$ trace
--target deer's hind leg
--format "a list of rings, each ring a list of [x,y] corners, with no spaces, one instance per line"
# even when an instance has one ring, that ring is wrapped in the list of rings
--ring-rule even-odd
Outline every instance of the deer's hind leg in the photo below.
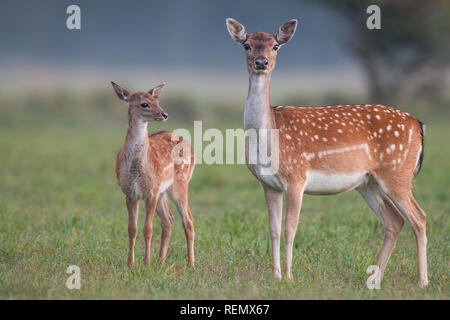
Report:
[[[426,226],[426,213],[421,208],[414,198],[412,194],[409,180],[399,185],[393,183],[394,179],[384,178],[386,179],[381,179],[383,190],[389,198],[403,215],[410,223],[415,234],[418,257],[418,270],[419,284],[422,288],[428,285],[427,260],[426,245],[427,247]]]
[[[161,262],[165,260],[167,253],[171,235],[174,219],[174,218],[167,204],[167,198],[166,193],[161,193],[157,205],[156,212],[160,218],[161,224],[161,235],[160,258]]]
[[[385,269],[393,250],[394,249],[399,235],[404,224],[404,220],[401,215],[401,214],[392,202],[373,178],[371,178],[366,184],[357,188],[357,190],[362,196],[366,202],[382,223],[385,231],[383,244],[379,252],[377,259],[376,264],[380,269],[379,280],[381,281],[384,275]]]
[[[427,247],[426,224],[426,214],[419,205],[411,193],[409,199],[412,210],[414,213],[414,222],[413,229],[415,234],[418,253],[418,265],[419,285],[422,287],[426,287],[428,284],[427,257]]]
[[[152,223],[158,200],[158,194],[145,199],[146,215],[143,228],[144,239],[145,243],[144,262],[144,266],[148,265],[150,261],[150,252],[153,229]]]
[[[188,203],[188,181],[180,180],[175,182],[168,190],[168,194],[175,204],[180,215],[182,220],[182,224],[184,229],[187,242],[188,266],[193,266],[195,261],[194,256],[194,242],[195,234],[194,230],[193,217],[190,210]]]

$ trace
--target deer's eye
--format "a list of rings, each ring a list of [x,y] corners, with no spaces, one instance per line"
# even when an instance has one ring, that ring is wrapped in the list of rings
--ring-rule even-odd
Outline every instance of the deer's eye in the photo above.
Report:
[[[279,45],[274,45],[273,50],[276,51],[279,49]]]
[[[148,104],[144,102],[145,103],[141,103],[141,107],[143,108],[147,108],[150,106]]]
[[[250,50],[250,45],[246,44],[243,45],[243,46],[246,51]]]

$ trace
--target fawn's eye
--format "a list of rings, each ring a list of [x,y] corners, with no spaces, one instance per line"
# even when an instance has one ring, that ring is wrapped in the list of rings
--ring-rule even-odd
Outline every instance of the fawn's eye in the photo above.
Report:
[[[279,49],[279,45],[274,45],[273,50],[276,51]]]
[[[250,45],[246,44],[243,45],[243,46],[246,51],[250,50]]]
[[[145,103],[141,103],[141,107],[144,108],[146,108],[150,106],[148,104],[144,102]]]

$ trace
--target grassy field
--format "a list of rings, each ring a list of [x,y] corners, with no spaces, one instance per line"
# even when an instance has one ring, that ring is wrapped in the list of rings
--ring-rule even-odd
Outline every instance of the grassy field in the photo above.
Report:
[[[159,219],[155,217],[151,267],[144,269],[142,227],[144,211],[141,205],[136,256],[137,268],[127,271],[127,216],[123,195],[116,183],[114,173],[115,155],[123,141],[126,127],[124,106],[98,95],[85,107],[64,94],[49,98],[44,96],[17,99],[1,101],[0,118],[0,298],[5,299],[207,299],[373,299],[449,299],[450,200],[449,195],[450,177],[449,120],[437,111],[422,113],[427,126],[427,135],[424,166],[416,181],[415,197],[428,214],[428,257],[430,285],[426,290],[417,287],[416,255],[415,240],[410,226],[406,223],[389,264],[381,290],[368,290],[366,286],[366,268],[374,263],[383,239],[383,227],[356,192],[324,197],[305,196],[294,248],[293,269],[294,281],[277,281],[271,280],[268,222],[262,189],[244,165],[197,165],[190,187],[190,202],[196,230],[196,266],[190,269],[186,267],[186,243],[179,216],[175,215],[175,224],[167,260],[162,266],[157,261],[160,237]],[[242,128],[242,108],[238,105],[213,120],[213,111],[204,112],[204,118],[211,119],[211,126],[222,117],[221,127]],[[192,127],[191,119],[202,118],[195,110],[183,109],[186,115],[149,129],[172,129],[182,126]],[[68,265],[78,265],[81,269],[81,290],[68,290],[65,286]],[[177,105],[167,100],[162,106]]]

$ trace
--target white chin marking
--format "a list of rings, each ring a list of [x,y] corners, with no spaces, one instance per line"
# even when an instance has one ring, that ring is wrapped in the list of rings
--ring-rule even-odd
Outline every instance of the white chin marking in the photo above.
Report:
[[[347,174],[329,174],[324,172],[311,170],[307,172],[307,178],[306,182],[305,193],[310,194],[334,194],[341,193],[346,191],[351,190],[357,187],[363,182],[366,177],[366,172],[358,172]]]

